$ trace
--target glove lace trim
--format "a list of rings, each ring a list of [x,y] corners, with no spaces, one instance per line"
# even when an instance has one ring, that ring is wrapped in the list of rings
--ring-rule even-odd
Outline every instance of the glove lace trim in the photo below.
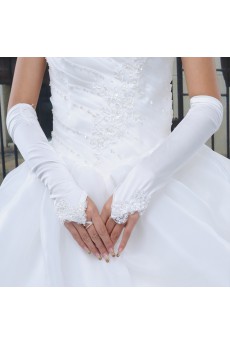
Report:
[[[151,196],[142,191],[136,192],[129,201],[125,201],[119,202],[113,204],[111,210],[111,217],[116,223],[121,224],[126,223],[127,219],[128,219],[129,215],[133,214],[136,212],[138,212],[140,216],[143,215],[144,211],[147,209]]]
[[[55,203],[55,207],[56,213],[61,223],[64,224],[64,222],[71,222],[71,221],[84,225],[86,224],[86,219],[87,199],[87,193],[83,192],[81,196],[80,201],[77,207],[74,207],[70,204],[64,199],[60,199]]]

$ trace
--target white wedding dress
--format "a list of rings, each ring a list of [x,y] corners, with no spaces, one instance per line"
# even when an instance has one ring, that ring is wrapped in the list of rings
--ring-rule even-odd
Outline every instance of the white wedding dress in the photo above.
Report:
[[[110,262],[100,261],[93,255],[88,255],[75,241],[67,229],[59,222],[47,189],[42,183],[28,168],[25,162],[7,174],[0,187],[0,286],[230,286],[230,160],[214,151],[205,144],[199,150],[173,177],[167,185],[155,193],[146,211],[139,219],[125,249],[119,258],[110,257]],[[74,179],[88,194],[96,204],[100,213],[104,204],[112,194],[115,186],[121,182],[138,160],[160,143],[170,134],[173,114],[171,82],[175,58],[167,57],[129,57],[105,58],[93,57],[48,57],[47,61],[50,75],[51,99],[53,110],[53,131],[50,143],[65,162]]]

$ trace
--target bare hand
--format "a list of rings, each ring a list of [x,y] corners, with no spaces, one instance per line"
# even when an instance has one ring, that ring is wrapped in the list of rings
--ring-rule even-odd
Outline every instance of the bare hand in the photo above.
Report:
[[[90,220],[94,223],[86,229],[84,226],[75,222],[64,222],[65,227],[69,230],[73,237],[81,247],[87,251],[90,255],[91,251],[100,261],[103,257],[109,263],[109,253],[115,256],[113,243],[106,229],[105,224],[102,220],[100,216],[97,208],[95,204],[88,195],[87,200],[86,219]]]
[[[112,241],[114,246],[120,236],[123,229],[124,227],[124,230],[120,244],[119,244],[117,256],[119,256],[126,246],[132,232],[140,216],[138,212],[133,213],[135,214],[129,215],[129,216],[125,224],[119,224],[114,221],[110,216],[111,216],[111,208],[113,197],[114,196],[110,196],[110,197],[106,202],[103,207],[101,214],[101,218],[105,225]]]

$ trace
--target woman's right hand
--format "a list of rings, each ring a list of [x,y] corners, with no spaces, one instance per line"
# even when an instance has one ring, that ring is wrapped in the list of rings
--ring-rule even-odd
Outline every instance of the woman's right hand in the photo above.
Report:
[[[109,260],[109,253],[115,256],[114,250],[114,246],[112,240],[111,240],[106,227],[104,223],[101,218],[97,208],[95,204],[89,196],[87,196],[87,200],[86,219],[94,223],[87,228],[81,224],[72,221],[64,223],[65,227],[69,230],[71,234],[78,244],[90,254],[92,252],[100,261],[103,256],[107,263]]]

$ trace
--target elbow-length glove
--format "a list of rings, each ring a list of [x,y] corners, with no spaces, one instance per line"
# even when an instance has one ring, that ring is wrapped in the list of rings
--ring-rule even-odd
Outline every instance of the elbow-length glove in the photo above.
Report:
[[[111,207],[111,217],[117,223],[122,224],[126,222],[129,215],[137,211],[142,215],[147,207],[153,193],[163,187],[171,180],[174,173],[178,171],[219,128],[222,122],[223,116],[223,105],[217,98],[207,95],[198,95],[190,98],[190,107],[186,115],[183,119],[160,145],[153,151],[138,162],[130,171],[122,182],[115,189],[113,193],[113,199]]]
[[[18,103],[11,107],[7,114],[6,123],[7,129],[13,141],[17,146],[30,170],[37,176],[48,189],[50,196],[53,201],[56,213],[62,224],[66,221],[73,221],[85,225],[86,219],[87,197],[87,193],[78,186],[66,166],[64,162],[48,141],[38,121],[36,110],[29,103]]]

